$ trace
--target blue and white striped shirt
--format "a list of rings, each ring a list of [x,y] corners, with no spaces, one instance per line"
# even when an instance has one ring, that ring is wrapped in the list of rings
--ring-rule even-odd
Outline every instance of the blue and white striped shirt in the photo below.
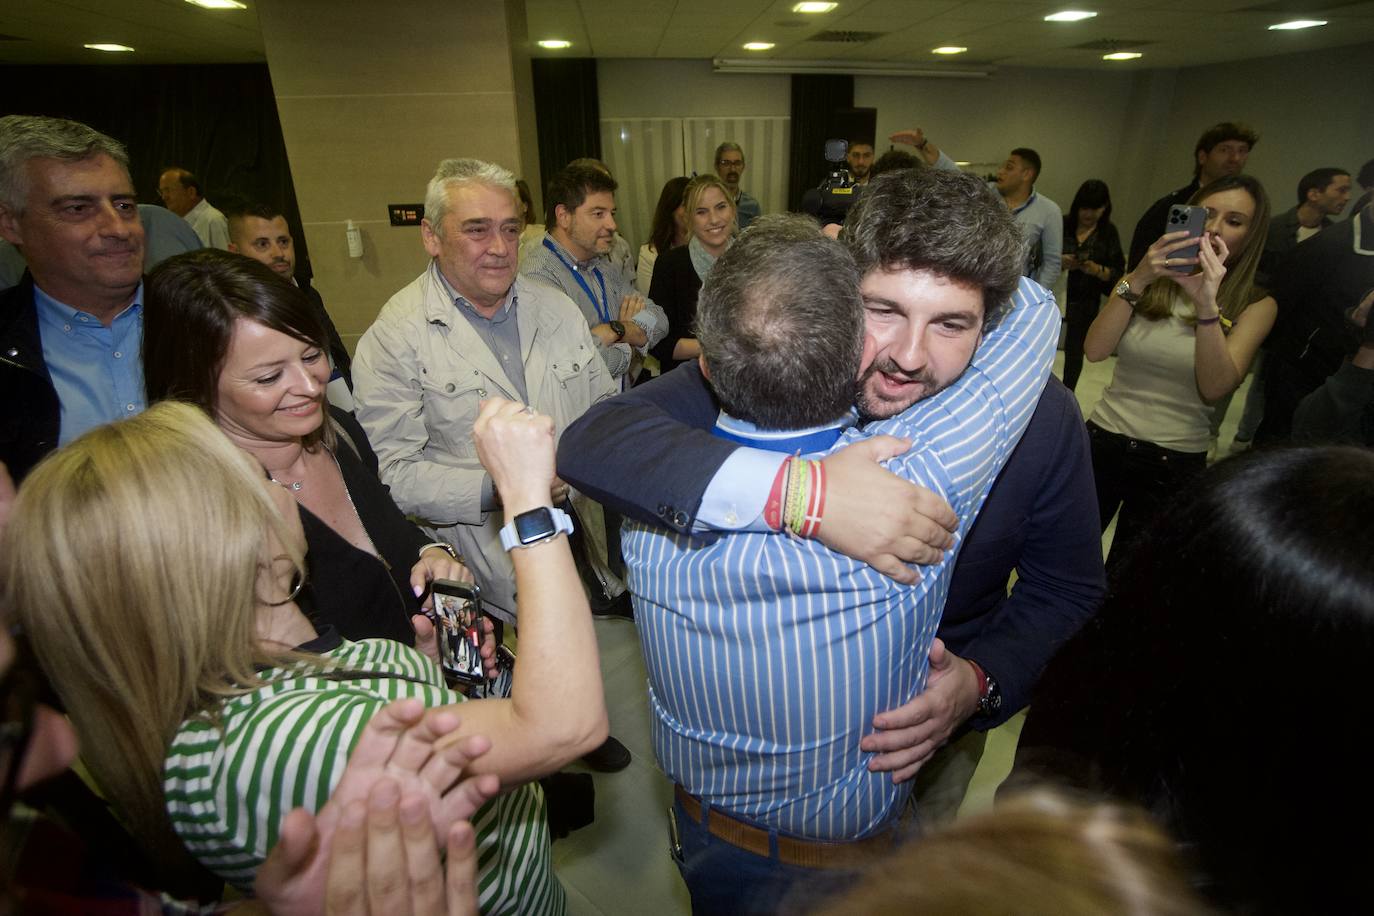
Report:
[[[835,448],[883,432],[912,439],[912,449],[888,464],[893,472],[944,495],[960,518],[955,547],[914,586],[904,586],[818,543],[772,534],[737,532],[695,538],[627,522],[622,542],[646,664],[656,752],[667,775],[713,806],[797,836],[819,839],[855,839],[876,832],[894,817],[912,784],[893,785],[890,774],[869,772],[859,742],[876,713],[903,704],[924,689],[929,655],[959,548],[998,473],[1028,424],[1049,371],[1059,327],[1059,313],[1049,292],[1022,278],[1010,311],[989,334],[957,383],[888,420],[848,431]]]

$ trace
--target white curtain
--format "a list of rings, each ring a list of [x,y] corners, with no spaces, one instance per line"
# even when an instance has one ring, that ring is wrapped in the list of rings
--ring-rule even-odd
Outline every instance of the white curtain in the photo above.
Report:
[[[713,155],[717,144],[728,140],[738,143],[744,151],[747,166],[741,182],[743,189],[759,200],[764,213],[786,210],[787,167],[790,119],[786,117],[672,118],[601,119],[602,156],[619,184],[617,195],[617,221],[619,230],[635,251],[647,240],[654,209],[664,183],[673,177],[714,171]]]

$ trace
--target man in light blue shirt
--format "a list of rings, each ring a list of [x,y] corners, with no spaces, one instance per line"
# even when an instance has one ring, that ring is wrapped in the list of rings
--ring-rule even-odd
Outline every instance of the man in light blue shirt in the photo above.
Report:
[[[698,315],[704,367],[724,408],[716,433],[755,446],[735,453],[718,476],[744,482],[741,492],[766,495],[786,452],[819,457],[844,444],[884,433],[909,439],[914,446],[889,466],[899,475],[943,494],[959,517],[956,546],[913,586],[905,586],[818,543],[775,535],[763,501],[735,501],[749,529],[700,539],[638,524],[627,526],[624,547],[648,671],[655,746],[663,769],[677,784],[678,860],[698,912],[768,912],[796,881],[824,878],[831,889],[851,880],[859,863],[892,845],[896,817],[911,788],[871,769],[858,741],[877,712],[905,703],[924,688],[927,662],[958,546],[1035,408],[1052,359],[1059,314],[1045,290],[1018,278],[1022,246],[1016,223],[976,179],[942,170],[886,174],[872,183],[847,221],[846,240],[857,264],[846,269],[844,252],[832,243],[765,218],[718,262],[702,291]],[[882,419],[860,430],[849,425],[856,373],[862,412]]]
[[[79,123],[61,119],[17,115],[0,118],[0,236],[20,249],[28,264],[28,276],[0,296],[0,406],[6,414],[0,456],[18,479],[50,449],[70,441],[91,427],[139,412],[145,405],[141,362],[143,266],[145,239],[124,148],[118,142]]]
[[[1041,169],[1041,158],[1032,148],[1013,149],[996,174],[995,186],[1022,228],[1026,257],[1024,273],[1047,289],[1052,289],[1060,271],[1062,255],[1063,219],[1060,207],[1053,201],[1033,190]]]

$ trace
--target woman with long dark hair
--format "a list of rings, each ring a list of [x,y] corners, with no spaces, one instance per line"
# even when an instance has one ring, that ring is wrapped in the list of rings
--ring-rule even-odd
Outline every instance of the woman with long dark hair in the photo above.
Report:
[[[663,187],[653,216],[649,240],[640,248],[637,266],[636,287],[645,294],[650,289],[654,267],[658,256],[674,248],[687,244],[690,237],[690,227],[685,212],[684,194],[689,181],[685,175],[669,179]]]
[[[1142,804],[1176,835],[1201,871],[1206,891],[1229,912],[1263,914],[1360,912],[1368,906],[1368,863],[1374,860],[1374,840],[1366,817],[1374,808],[1367,762],[1354,741],[1374,637],[1374,452],[1353,446],[1255,451],[1220,462],[1179,492],[1115,571],[1103,609],[1050,663],[1035,693],[1021,738],[1011,786],[1049,778]]]
[[[1063,225],[1063,267],[1067,272],[1066,331],[1062,380],[1070,390],[1075,389],[1083,364],[1083,345],[1088,329],[1098,312],[1103,296],[1109,293],[1124,271],[1124,260],[1118,231],[1111,221],[1112,203],[1107,183],[1091,178],[1079,187]]]

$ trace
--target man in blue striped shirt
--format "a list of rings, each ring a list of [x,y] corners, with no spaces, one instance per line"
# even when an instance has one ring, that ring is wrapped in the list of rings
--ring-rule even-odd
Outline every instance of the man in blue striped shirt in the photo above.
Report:
[[[664,769],[680,786],[675,818],[682,838],[680,863],[697,911],[769,912],[808,866],[824,865],[832,888],[853,874],[847,870],[886,842],[910,786],[871,771],[857,740],[877,712],[905,703],[924,687],[929,653],[959,544],[1034,410],[1052,359],[1059,316],[1047,291],[1018,277],[1021,243],[1015,220],[974,178],[934,170],[885,176],[871,184],[845,229],[862,284],[846,293],[834,250],[766,221],[721,259],[703,287],[699,315],[704,367],[725,410],[716,432],[755,444],[732,455],[721,473],[764,495],[782,460],[778,451],[822,454],[859,439],[890,433],[914,444],[889,467],[900,475],[944,495],[959,517],[955,548],[909,588],[812,540],[789,539],[761,530],[694,539],[669,531],[627,525],[624,545],[649,674],[656,750]],[[861,367],[859,408],[879,420],[860,430],[846,423],[855,372]],[[860,360],[843,343],[861,338]],[[850,323],[840,332],[826,317]]]

